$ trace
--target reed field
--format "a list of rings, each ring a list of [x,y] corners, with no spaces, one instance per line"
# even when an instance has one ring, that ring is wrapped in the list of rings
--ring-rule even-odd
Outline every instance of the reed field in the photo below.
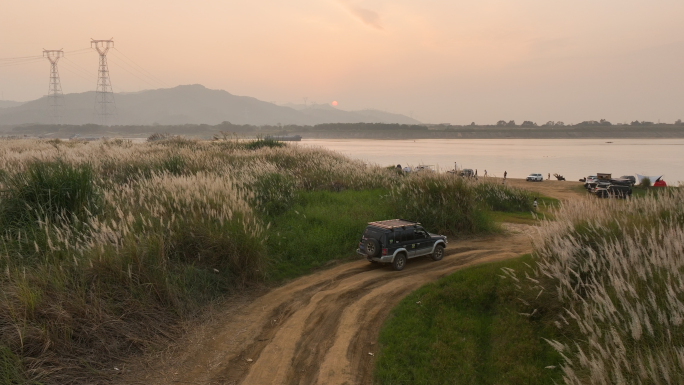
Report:
[[[581,200],[565,204],[556,212],[556,221],[544,223],[535,239],[536,261],[530,274],[506,270],[506,275],[528,285],[529,314],[540,314],[552,321],[558,330],[557,337],[547,340],[564,358],[560,364],[566,384],[684,384],[684,192],[681,187],[627,201],[613,200]]]
[[[544,220],[533,238],[535,251],[532,256],[461,270],[411,294],[394,309],[380,334],[381,351],[375,369],[376,382],[386,384],[441,384],[457,378],[464,383],[500,384],[564,383],[569,384],[683,384],[684,377],[684,190],[680,187],[653,191],[644,196],[628,200],[585,198],[563,203],[550,211],[554,220]],[[417,303],[426,305],[416,310]]]
[[[82,141],[0,140],[0,383],[82,383],[105,382],[115,374],[114,364],[179,334],[179,322],[201,312],[203,305],[254,285],[272,284],[307,273],[334,260],[353,259],[357,240],[367,221],[397,217],[422,221],[430,230],[461,236],[497,230],[489,215],[492,209],[522,211],[531,209],[531,196],[521,190],[434,173],[402,175],[391,170],[352,160],[333,152],[260,140],[247,142],[234,140],[204,142],[171,138],[138,144],[123,140]]]

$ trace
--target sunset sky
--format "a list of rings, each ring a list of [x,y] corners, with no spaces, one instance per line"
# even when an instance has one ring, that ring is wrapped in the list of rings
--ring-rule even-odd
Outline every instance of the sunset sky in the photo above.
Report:
[[[114,38],[116,49],[108,56],[114,92],[130,92],[192,83],[277,103],[338,102],[337,108],[348,110],[370,108],[405,114],[427,123],[491,124],[501,119],[543,123],[550,119],[573,123],[604,118],[616,122],[643,120],[670,122],[684,118],[684,1],[680,0],[283,0],[144,0],[90,1],[4,0],[0,6],[0,59],[42,55],[42,49],[64,49],[67,53],[59,65],[64,93],[95,90],[98,55],[89,49],[89,40]],[[25,101],[47,94],[49,70],[47,59],[20,62],[0,60],[0,99]]]

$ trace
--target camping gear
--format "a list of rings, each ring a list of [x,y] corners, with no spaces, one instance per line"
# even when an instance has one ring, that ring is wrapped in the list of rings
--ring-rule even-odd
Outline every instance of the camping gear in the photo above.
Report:
[[[667,187],[667,185],[665,181],[661,179],[663,177],[661,176],[653,183],[653,187]]]
[[[636,174],[637,178],[637,183],[640,184],[644,178],[648,178],[652,183],[659,180],[663,177],[663,175],[657,176],[648,176],[644,175]]]

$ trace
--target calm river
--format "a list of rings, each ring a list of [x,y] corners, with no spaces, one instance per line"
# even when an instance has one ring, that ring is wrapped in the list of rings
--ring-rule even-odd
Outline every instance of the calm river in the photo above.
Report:
[[[387,140],[351,139],[345,140],[303,139],[300,145],[324,147],[357,159],[385,166],[401,164],[402,166],[432,165],[442,171],[452,170],[456,161],[459,168],[478,169],[478,175],[483,175],[486,169],[490,176],[502,176],[505,170],[511,178],[523,178],[532,173],[550,174],[559,173],[571,181],[599,172],[612,173],[614,177],[639,174],[653,176],[664,175],[663,179],[670,185],[676,185],[680,181],[684,181],[684,139],[451,139]]]

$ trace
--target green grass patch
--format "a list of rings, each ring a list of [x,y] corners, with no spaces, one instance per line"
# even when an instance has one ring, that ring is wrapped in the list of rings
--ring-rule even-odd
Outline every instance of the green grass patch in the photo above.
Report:
[[[524,309],[519,304],[515,282],[508,278],[502,278],[501,268],[524,269],[526,263],[531,263],[531,256],[525,256],[518,259],[468,268],[460,271],[419,289],[408,296],[394,309],[382,329],[379,336],[380,348],[374,374],[376,384],[549,384],[562,382],[562,375],[559,368],[546,369],[547,366],[556,366],[562,358],[541,337],[552,338],[555,331],[546,319],[525,317],[519,313]]]
[[[321,191],[299,192],[293,205],[284,213],[270,218],[271,226],[268,231],[267,249],[270,261],[269,278],[276,281],[302,275],[333,260],[350,258],[356,256],[355,251],[361,234],[369,221],[382,220],[391,217],[392,209],[386,197],[387,191],[381,189],[359,191],[347,190],[340,192]]]
[[[552,209],[558,207],[560,203],[558,199],[542,196],[537,197],[538,205],[537,210],[519,211],[492,211],[489,215],[494,221],[500,223],[502,222],[511,223],[533,225],[539,224],[543,220],[553,220],[554,218],[553,214],[551,213]]]
[[[18,356],[14,354],[11,350],[0,343],[0,384],[11,385],[15,385],[32,384],[25,377],[23,372],[24,368]]]

